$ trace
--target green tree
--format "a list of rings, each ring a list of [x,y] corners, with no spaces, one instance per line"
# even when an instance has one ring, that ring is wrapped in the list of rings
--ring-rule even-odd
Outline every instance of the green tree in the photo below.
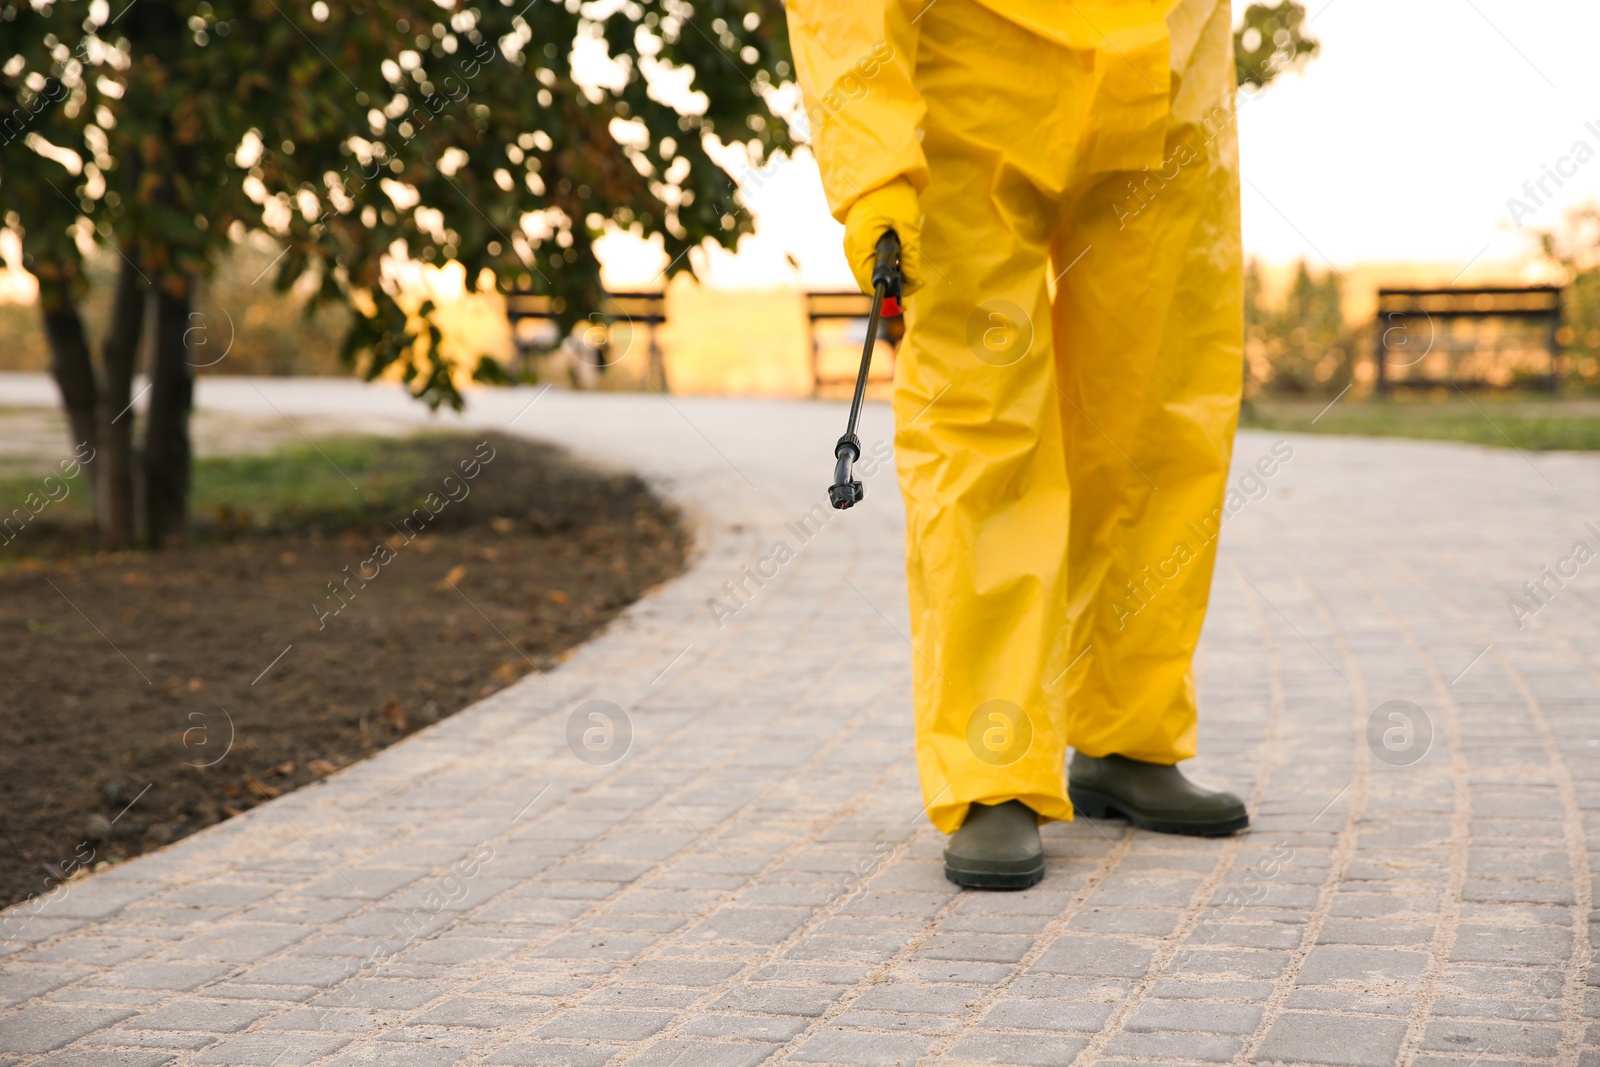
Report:
[[[1564,228],[1558,231],[1540,231],[1536,236],[1544,259],[1560,269],[1566,277],[1562,298],[1563,325],[1558,335],[1563,354],[1566,373],[1589,387],[1600,383],[1600,205],[1588,204],[1567,211]]]
[[[1268,313],[1263,302],[1263,285],[1259,261],[1252,256],[1245,264],[1243,275],[1243,292],[1244,322],[1247,335],[1253,330],[1262,327],[1266,324]]]
[[[1255,379],[1258,388],[1287,392],[1309,392],[1333,384],[1341,388],[1350,381],[1353,366],[1354,336],[1342,323],[1342,281],[1331,269],[1319,283],[1313,280],[1302,260],[1283,307],[1274,309],[1266,304],[1259,263],[1254,258],[1246,263],[1243,281],[1246,384]],[[1294,0],[1282,0],[1274,5],[1250,3],[1234,33],[1235,80],[1241,89],[1264,88],[1284,72],[1302,67],[1320,52],[1320,42],[1304,35],[1305,8]]]
[[[1293,279],[1280,307],[1272,307],[1264,301],[1259,265],[1253,260],[1247,264],[1245,274],[1245,330],[1247,371],[1267,390],[1280,393],[1305,394],[1340,390],[1352,380],[1357,333],[1345,324],[1342,307],[1342,278],[1331,269],[1318,278],[1311,273],[1303,260],[1297,264]]]
[[[1321,44],[1303,33],[1306,12],[1303,6],[1293,0],[1282,0],[1273,6],[1253,2],[1248,6],[1234,34],[1234,45],[1237,85],[1261,88],[1286,71],[1302,66],[1318,53]]]
[[[310,275],[316,307],[336,303],[352,313],[342,353],[369,379],[399,363],[413,395],[432,405],[462,403],[428,305],[407,310],[383,267],[386,253],[464,265],[468,284],[549,294],[568,328],[599,301],[600,281],[593,243],[609,223],[662,240],[674,273],[691,268],[687,251],[709,240],[729,247],[751,226],[708,148],[743,143],[754,167],[787,145],[787,131],[765,104],[773,85],[790,74],[781,6],[772,0],[536,0],[527,4],[438,0],[8,0],[0,3],[0,213],[22,239],[26,267],[39,279],[44,326],[75,445],[88,446],[103,544],[164,543],[183,531],[187,504],[195,288],[245,232],[264,229],[284,248],[271,279],[281,290]],[[83,259],[98,246],[113,248],[121,259],[111,315],[96,366],[80,312],[88,287]],[[134,448],[131,388],[148,316],[153,317],[148,414],[142,448]]]

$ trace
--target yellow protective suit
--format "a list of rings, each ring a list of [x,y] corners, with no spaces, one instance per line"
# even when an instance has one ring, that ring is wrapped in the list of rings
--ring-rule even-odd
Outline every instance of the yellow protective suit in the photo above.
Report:
[[[971,803],[1020,799],[1046,818],[1071,818],[1063,774],[1067,748],[1170,764],[1195,754],[1196,710],[1191,663],[1207,603],[1242,378],[1242,308],[1231,11],[1224,0],[788,0],[791,40],[830,209],[847,227],[847,250],[859,275],[879,232],[892,226],[912,245],[922,287],[907,299],[907,330],[895,379],[896,455],[906,505],[918,764],[930,818],[945,833],[959,828]]]

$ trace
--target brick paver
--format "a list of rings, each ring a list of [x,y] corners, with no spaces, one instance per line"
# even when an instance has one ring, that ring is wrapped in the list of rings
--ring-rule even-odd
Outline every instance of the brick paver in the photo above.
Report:
[[[585,456],[645,471],[690,512],[700,539],[694,566],[569,659],[350,769],[149,856],[73,884],[53,901],[0,914],[0,1064],[512,1064],[599,1065],[1224,1063],[1600,1065],[1600,991],[1590,987],[1591,843],[1600,831],[1600,599],[1585,565],[1563,561],[1579,540],[1600,551],[1600,457],[1540,455],[1421,443],[1292,436],[1293,459],[1241,485],[1248,502],[1228,524],[1197,673],[1203,711],[1197,775],[1249,797],[1253,832],[1226,841],[1173,838],[1083,821],[1046,827],[1049,877],[1028,893],[961,894],[941,877],[941,838],[923,819],[911,761],[901,510],[890,470],[870,476],[866,506],[841,516],[826,509],[824,492],[842,409],[830,404],[517,392],[475,396],[468,422],[569,441]],[[209,380],[200,399],[214,409],[421,418],[395,393],[356,385]],[[1236,478],[1270,452],[1275,436],[1242,433]],[[10,378],[8,395],[52,400],[37,379]],[[886,411],[872,408],[864,439],[887,437]]]

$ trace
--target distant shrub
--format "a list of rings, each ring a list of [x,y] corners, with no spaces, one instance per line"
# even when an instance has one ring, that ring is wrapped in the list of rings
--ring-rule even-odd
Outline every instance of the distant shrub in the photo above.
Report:
[[[1246,386],[1249,394],[1308,395],[1335,394],[1351,383],[1356,359],[1357,333],[1346,325],[1343,313],[1342,278],[1331,269],[1319,278],[1313,276],[1302,260],[1297,266],[1293,280],[1279,305],[1269,305],[1265,299],[1259,263],[1252,259],[1246,267],[1244,291]]]

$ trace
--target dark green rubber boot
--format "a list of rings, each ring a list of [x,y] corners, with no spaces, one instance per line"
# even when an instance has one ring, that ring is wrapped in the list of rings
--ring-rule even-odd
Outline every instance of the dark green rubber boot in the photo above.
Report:
[[[1117,755],[1096,758],[1075,751],[1069,767],[1069,798],[1076,811],[1090,818],[1124,818],[1136,826],[1153,831],[1200,836],[1230,835],[1249,826],[1249,817],[1242,800],[1230,793],[1205,789],[1187,780],[1176,766],[1148,763]]]
[[[1044,857],[1036,813],[1020,801],[1012,800],[998,805],[971,804],[963,826],[951,836],[944,853],[946,877],[962,887],[994,889],[1024,889],[1037,884],[1044,875]]]

